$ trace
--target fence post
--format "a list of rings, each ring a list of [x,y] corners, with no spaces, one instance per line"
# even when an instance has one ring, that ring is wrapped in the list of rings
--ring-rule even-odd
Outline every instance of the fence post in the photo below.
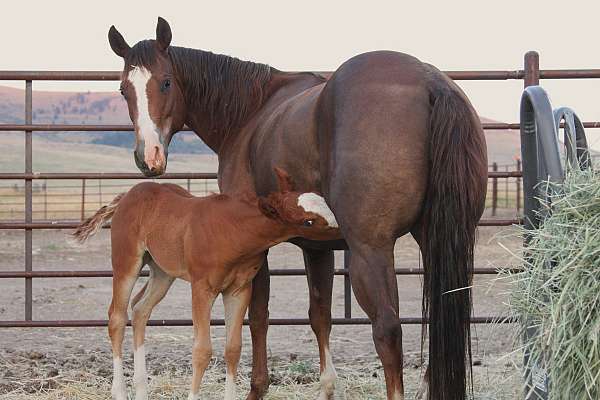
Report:
[[[348,319],[352,318],[351,305],[351,283],[349,273],[349,269],[351,254],[350,250],[344,250],[344,272],[345,270],[344,279],[344,317]]]
[[[524,114],[522,103],[521,108],[521,146],[523,166],[524,204],[524,224],[526,229],[532,229],[537,225],[538,217],[536,213],[539,207],[534,186],[538,178],[538,165],[537,122],[527,121],[524,116],[532,117],[532,114]],[[525,379],[525,400],[547,400],[549,383],[548,375],[544,367],[536,364],[533,368],[529,368],[531,355],[530,351],[527,347],[524,351]],[[532,51],[525,53],[524,62],[524,87],[539,85],[540,74],[539,69],[539,53]],[[526,337],[536,335],[536,327],[529,327],[525,333]],[[527,234],[524,239],[524,247],[527,248],[528,238]]]
[[[44,219],[46,220],[48,219],[47,214],[47,180],[44,180],[43,188],[44,200]]]
[[[25,179],[25,223],[31,223],[33,218],[32,208],[32,179]],[[32,229],[29,228],[25,230],[25,272],[32,272]],[[25,321],[32,321],[32,278],[25,278]],[[25,105],[25,124],[32,124],[32,80],[26,80]],[[25,173],[32,173],[32,131],[25,131]]]
[[[498,178],[493,176],[492,181],[492,216],[496,216],[498,199]],[[498,166],[496,162],[494,162],[492,166],[493,173],[498,171]]]
[[[98,185],[99,203],[99,207],[101,207],[103,206],[102,189],[102,180],[100,179],[98,179]]]
[[[81,196],[81,221],[83,221],[85,217],[85,202],[86,182],[86,178],[82,179]]]
[[[191,183],[189,177],[187,180],[187,191],[191,193]]]
[[[505,178],[504,180],[505,198],[505,208],[508,208],[509,200],[509,178]],[[506,173],[507,172],[509,171],[509,166],[507,165],[506,164],[504,168]]]
[[[517,176],[516,181],[516,198],[517,206],[516,204],[517,212],[518,213],[520,213],[521,197],[521,178]],[[517,172],[521,172],[521,160],[517,158],[516,164],[516,168]]]

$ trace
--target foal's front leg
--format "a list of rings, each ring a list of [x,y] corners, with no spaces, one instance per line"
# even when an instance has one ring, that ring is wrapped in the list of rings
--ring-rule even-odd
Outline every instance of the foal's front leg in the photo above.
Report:
[[[252,293],[252,288],[251,283],[243,288],[236,291],[228,291],[223,294],[223,299],[225,315],[226,334],[225,357],[227,372],[226,377],[225,400],[234,400],[236,397],[236,383],[237,371],[241,353],[242,341],[242,329],[244,316],[245,316]]]
[[[192,282],[192,314],[194,330],[194,341],[192,353],[192,363],[193,373],[190,392],[187,400],[198,400],[200,385],[205,371],[212,357],[212,350],[210,334],[210,316],[212,307],[217,294],[213,291],[203,282]]]

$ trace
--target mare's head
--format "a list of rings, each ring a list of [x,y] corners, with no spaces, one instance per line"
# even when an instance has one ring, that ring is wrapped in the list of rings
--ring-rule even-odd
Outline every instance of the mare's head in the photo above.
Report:
[[[174,133],[184,127],[186,108],[182,89],[174,76],[173,65],[169,55],[170,44],[172,36],[169,24],[159,16],[156,31],[156,39],[141,41],[131,48],[113,25],[108,34],[111,49],[124,60],[121,84],[121,93],[127,102],[130,117],[133,122],[136,138],[134,157],[137,167],[147,176],[155,176],[164,173],[166,169],[169,143]]]
[[[276,219],[288,226],[295,235],[314,240],[327,240],[337,237],[339,233],[338,225],[333,213],[326,203],[324,198],[315,192],[300,192],[294,191],[294,185],[290,176],[282,168],[275,167],[275,171],[280,191],[271,193],[266,197],[259,198],[259,207],[264,215],[270,218]]]

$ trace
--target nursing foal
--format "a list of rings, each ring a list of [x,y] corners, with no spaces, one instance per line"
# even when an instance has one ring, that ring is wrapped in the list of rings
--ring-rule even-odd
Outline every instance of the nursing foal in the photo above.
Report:
[[[82,242],[95,233],[107,220],[112,219],[111,237],[113,277],[113,294],[109,312],[109,333],[112,344],[114,367],[112,394],[116,400],[127,400],[122,363],[122,345],[127,318],[127,310],[133,287],[144,264],[150,266],[150,279],[132,301],[132,320],[134,343],[134,380],[137,399],[146,399],[148,393],[144,346],[145,328],[153,308],[161,301],[176,277],[191,282],[194,341],[192,354],[193,374],[189,399],[197,399],[202,378],[212,354],[210,338],[210,315],[214,300],[219,293],[223,294],[226,331],[225,359],[227,372],[226,378],[225,399],[235,399],[235,379],[241,351],[241,332],[243,320],[251,297],[252,280],[262,264],[265,250],[292,237],[300,236],[317,240],[339,237],[337,223],[322,197],[314,193],[300,193],[292,191],[292,183],[285,171],[275,168],[280,190],[265,197],[248,196],[240,198],[219,194],[203,197],[194,197],[179,186],[171,184],[141,183],[116,198],[79,226],[73,236]]]

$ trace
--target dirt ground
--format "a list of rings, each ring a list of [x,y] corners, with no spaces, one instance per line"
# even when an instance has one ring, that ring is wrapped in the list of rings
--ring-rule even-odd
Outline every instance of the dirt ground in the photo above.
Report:
[[[57,328],[53,329],[0,329],[0,398],[108,398],[112,364],[106,328]],[[473,352],[476,397],[483,399],[513,399],[520,392],[519,357],[513,353],[511,326],[506,324],[474,325]],[[372,343],[370,326],[334,326],[331,337],[333,359],[340,373],[340,389],[336,398],[384,399],[383,374]],[[34,320],[105,319],[111,292],[110,279],[97,278],[34,279]],[[309,327],[272,326],[269,331],[269,352],[272,383],[270,399],[304,397],[277,394],[289,385],[296,385],[314,398],[318,380],[318,353],[315,339]],[[82,247],[68,240],[67,231],[33,231],[33,270],[110,270],[109,232],[105,230]],[[147,337],[148,368],[156,391],[168,380],[168,398],[177,398],[185,393],[186,382],[169,380],[165,376],[185,377],[190,374],[191,327],[149,327]],[[272,318],[292,317],[307,318],[308,292],[304,277],[271,277],[270,313]],[[497,267],[518,263],[499,243],[515,252],[519,252],[520,242],[511,228],[482,227],[476,251],[477,267]],[[508,283],[492,275],[476,276],[474,283],[474,316],[506,315],[505,303]],[[421,372],[420,349],[420,326],[406,325],[403,329],[406,390],[410,399],[417,389]],[[0,279],[0,320],[22,319],[24,315],[24,279]],[[153,319],[189,318],[191,314],[189,285],[181,280],[173,286],[167,297],[154,311]],[[0,271],[22,270],[24,262],[24,232],[0,230]],[[420,316],[421,298],[421,277],[401,275],[398,279],[401,316]],[[283,244],[272,249],[269,256],[271,268],[302,268],[302,253],[293,245]],[[213,327],[214,360],[207,379],[221,386],[225,375],[222,362],[224,329]],[[409,236],[396,242],[396,267],[416,267],[419,263],[417,247]],[[248,328],[244,328],[241,380],[244,392],[247,387],[251,352]],[[333,306],[333,317],[343,317],[343,276],[335,279]],[[80,391],[75,394],[59,391],[68,384],[80,385],[102,392],[104,397],[91,397]],[[363,317],[364,313],[353,298],[353,317]],[[218,319],[223,315],[222,303],[216,302],[213,316]],[[367,393],[357,387],[356,382],[372,385],[374,389]],[[342,252],[336,252],[336,266],[342,267]],[[129,328],[125,350],[131,351],[131,338]],[[132,361],[129,355],[125,366],[131,374]],[[139,288],[145,278],[139,278]],[[54,392],[54,397],[42,397]]]

